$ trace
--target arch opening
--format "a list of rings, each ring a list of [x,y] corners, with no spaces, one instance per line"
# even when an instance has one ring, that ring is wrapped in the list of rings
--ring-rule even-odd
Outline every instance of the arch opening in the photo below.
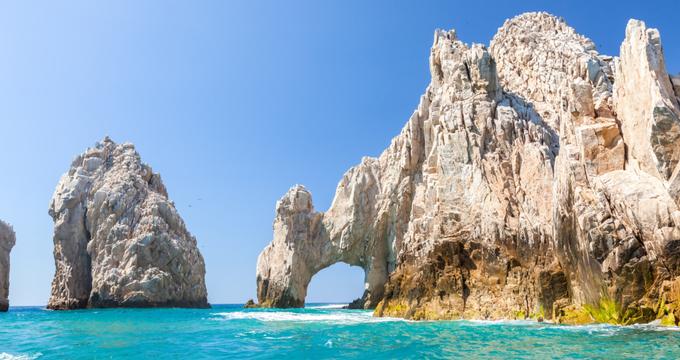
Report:
[[[349,305],[363,298],[366,288],[366,275],[364,269],[358,266],[352,266],[343,262],[338,262],[321,270],[312,276],[311,280],[307,288],[307,292],[305,300],[305,306],[311,306],[324,304],[336,304]]]

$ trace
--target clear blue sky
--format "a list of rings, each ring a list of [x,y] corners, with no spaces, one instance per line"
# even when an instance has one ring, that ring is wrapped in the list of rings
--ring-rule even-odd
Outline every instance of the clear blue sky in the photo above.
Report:
[[[455,28],[463,41],[487,44],[504,19],[525,11],[545,10],[565,18],[577,30],[594,40],[601,52],[617,56],[627,20],[634,16],[660,29],[669,71],[680,72],[680,31],[677,2],[629,1],[545,2],[427,1],[151,1],[53,2],[16,1],[0,3],[0,201],[0,218],[13,224],[18,238],[11,259],[11,301],[13,305],[46,304],[54,268],[52,254],[52,222],[46,210],[55,186],[73,158],[107,134],[118,142],[133,141],[145,162],[160,172],[173,200],[196,238],[206,261],[209,300],[214,303],[238,303],[255,296],[255,263],[260,250],[271,240],[275,201],[295,183],[305,184],[312,192],[317,210],[328,208],[341,175],[365,155],[378,156],[407,120],[429,80],[428,59],[434,28]],[[362,294],[362,271],[336,265],[320,273],[311,284],[308,301],[352,300]]]

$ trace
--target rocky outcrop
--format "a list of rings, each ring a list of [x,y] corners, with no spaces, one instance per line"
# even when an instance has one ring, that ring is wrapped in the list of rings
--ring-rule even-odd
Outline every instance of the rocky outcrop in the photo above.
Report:
[[[54,221],[54,253],[56,269],[48,309],[73,309],[91,307],[208,307],[204,277],[206,269],[195,239],[188,231],[168,195],[159,175],[142,162],[133,145],[128,143],[119,145],[107,138],[74,159],[68,172],[62,176],[50,204],[49,213]]]
[[[631,19],[626,30],[626,39],[621,47],[621,53],[616,65],[617,80],[615,84],[616,109],[630,154],[627,159],[627,168],[648,173],[665,181],[670,179],[680,159],[680,120],[678,116],[680,109],[671,78],[666,71],[659,32],[655,29],[647,29],[644,23]]]
[[[375,217],[373,208],[367,204],[368,198],[377,191],[375,175],[370,172],[377,164],[371,159],[366,159],[360,166],[347,174],[341,183],[341,187],[334,201],[334,211],[323,214],[313,211],[311,194],[302,186],[295,186],[277,203],[274,227],[274,240],[262,253],[258,261],[258,297],[261,306],[282,307],[303,307],[307,287],[313,275],[322,269],[338,262],[342,262],[364,268],[366,275],[366,291],[363,299],[367,306],[375,306],[382,296],[382,290],[388,274],[386,259],[388,251],[384,246],[374,245],[379,239],[374,236],[375,224],[369,222]],[[333,219],[338,222],[325,222],[324,219]]]
[[[421,319],[537,317],[569,322],[602,320],[602,309],[614,309],[616,322],[635,322],[680,315],[680,215],[677,208],[679,183],[678,101],[673,78],[666,74],[658,32],[635,20],[629,22],[619,58],[598,54],[592,41],[577,33],[562,20],[545,13],[527,13],[506,21],[494,37],[489,48],[476,44],[469,46],[460,41],[454,31],[436,31],[430,57],[431,82],[403,130],[378,158],[364,158],[359,166],[349,170],[341,180],[331,207],[326,213],[314,212],[310,193],[301,186],[294,187],[278,202],[272,243],[259,256],[257,270],[258,298],[261,306],[303,307],[307,284],[316,272],[338,261],[363,267],[366,274],[364,308],[376,307],[375,314]]]
[[[0,312],[4,312],[8,310],[9,304],[9,284],[10,262],[10,252],[15,244],[15,233],[10,225],[0,220]]]

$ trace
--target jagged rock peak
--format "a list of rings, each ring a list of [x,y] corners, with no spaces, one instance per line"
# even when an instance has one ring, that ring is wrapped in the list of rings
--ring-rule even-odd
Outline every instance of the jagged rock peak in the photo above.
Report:
[[[667,72],[659,32],[655,29],[648,29],[643,21],[630,20],[626,28],[626,37],[620,48],[620,58],[616,65],[617,81],[615,85],[615,97],[618,115],[630,155],[627,159],[627,167],[648,173],[663,180],[668,180],[672,183],[676,181],[673,173],[680,159],[680,104],[674,90],[672,79]]]
[[[309,193],[301,187],[292,188],[277,205],[273,242],[259,256],[257,270],[258,300],[262,306],[303,306],[307,284],[316,272],[339,261],[365,269],[365,291],[361,300],[364,307],[376,307],[375,314],[421,319],[546,317],[563,322],[584,322],[596,320],[583,309],[613,303],[618,314],[609,320],[628,323],[657,319],[674,324],[680,317],[680,214],[677,203],[680,184],[677,79],[666,74],[658,33],[633,20],[629,25],[619,58],[598,54],[592,41],[579,34],[562,20],[547,13],[527,13],[504,22],[488,48],[475,44],[469,47],[457,39],[455,31],[436,31],[430,55],[431,82],[405,126],[378,159],[366,158],[342,177],[329,211],[314,212]]]
[[[0,311],[7,311],[9,306],[9,285],[10,263],[10,252],[15,244],[15,234],[13,228],[8,224],[0,220]]]
[[[506,21],[493,38],[490,47],[492,55],[498,64],[499,78],[505,91],[520,94],[527,100],[533,103],[537,111],[550,126],[565,137],[572,137],[573,124],[568,123],[560,113],[563,107],[570,106],[569,112],[578,112],[581,117],[613,117],[611,83],[613,79],[613,74],[610,64],[612,57],[598,55],[593,41],[579,34],[562,19],[549,14],[542,13],[527,13]]]
[[[207,293],[204,280],[205,272],[204,260],[197,247],[196,239],[189,233],[183,221],[168,196],[159,174],[153,172],[150,166],[143,163],[131,143],[117,144],[107,137],[74,159],[69,170],[60,179],[50,203],[49,212],[54,221],[54,253],[56,269],[48,309],[72,309],[88,307],[207,307]]]

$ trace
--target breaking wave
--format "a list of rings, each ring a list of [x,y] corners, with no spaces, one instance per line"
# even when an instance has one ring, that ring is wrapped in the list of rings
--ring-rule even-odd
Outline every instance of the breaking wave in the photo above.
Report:
[[[500,325],[523,326],[533,326],[539,323],[532,320],[514,320],[506,319],[494,320],[472,319],[465,319],[463,320],[453,320],[462,324],[470,326]]]
[[[634,330],[663,332],[667,331],[680,331],[680,327],[668,326],[661,326],[659,320],[644,324],[622,325],[602,324],[569,325],[565,324],[561,325],[548,321],[540,323],[532,320],[453,320],[464,326],[524,326],[533,328],[535,330],[552,330],[579,333],[584,332],[593,335],[612,335],[617,334],[623,331],[629,331]]]
[[[383,322],[406,321],[402,319],[382,317],[373,317],[371,311],[354,311],[332,312],[324,312],[312,313],[308,312],[272,311],[235,311],[233,312],[223,312],[213,314],[219,316],[219,320],[255,320],[265,322],[323,322],[337,324],[352,324],[378,322]]]
[[[308,309],[342,309],[346,306],[348,306],[348,304],[325,304],[327,305],[323,305],[307,306],[304,308]]]

